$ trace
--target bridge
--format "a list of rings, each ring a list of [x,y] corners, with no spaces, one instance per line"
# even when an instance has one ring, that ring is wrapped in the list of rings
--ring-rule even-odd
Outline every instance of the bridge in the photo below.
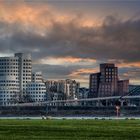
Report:
[[[129,103],[133,103],[134,100],[137,100],[140,107],[140,86],[137,86],[137,87],[133,89],[125,96],[112,96],[106,97],[90,98],[77,99],[65,100],[50,100],[42,102],[37,102],[23,103],[19,103],[11,106],[63,106],[73,104],[77,105],[75,104],[80,103],[89,103],[89,102],[94,104],[96,106],[100,106],[100,104],[103,100],[104,101],[106,102],[106,106],[108,102],[113,101],[118,101],[118,99],[121,103],[122,105],[124,101],[128,101]]]
[[[24,103],[20,103],[12,106],[57,106],[68,105],[74,103],[78,103],[83,102],[87,103],[88,102],[97,103],[97,104],[101,102],[102,101],[106,101],[106,102],[110,101],[114,101],[114,100],[122,102],[126,100],[131,100],[136,99],[140,100],[140,95],[136,95],[138,96],[114,96],[106,97],[90,98],[79,99],[63,100],[51,100],[53,101],[49,100],[51,101],[38,102]]]

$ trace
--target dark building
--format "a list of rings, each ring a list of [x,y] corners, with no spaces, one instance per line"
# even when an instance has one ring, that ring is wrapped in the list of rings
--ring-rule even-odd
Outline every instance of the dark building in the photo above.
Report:
[[[129,85],[129,92],[130,92],[137,89],[137,88],[140,89],[140,85]]]
[[[101,73],[93,73],[95,74],[91,74],[90,77],[90,82],[89,86],[91,86],[89,88],[90,92],[88,92],[92,94],[89,94],[90,99],[91,98],[94,97],[98,97],[98,91],[99,87],[100,77]]]
[[[118,96],[123,96],[128,94],[129,92],[129,80],[119,80],[118,83]]]
[[[123,82],[123,80],[119,81],[118,78],[118,69],[114,64],[104,63],[105,64],[100,64],[100,72],[98,73],[94,73],[90,75],[90,79],[89,88],[90,89],[89,96],[90,98],[94,97],[98,97],[115,96],[121,96],[126,94],[127,92],[128,94],[128,86],[129,82],[128,80],[124,80]]]
[[[104,63],[106,64],[100,64],[100,71],[101,75],[100,80],[99,90],[98,94],[99,92],[98,96],[100,97],[109,96],[115,96],[113,95],[117,94],[117,89],[118,73],[118,68],[114,66],[116,65],[112,64]]]

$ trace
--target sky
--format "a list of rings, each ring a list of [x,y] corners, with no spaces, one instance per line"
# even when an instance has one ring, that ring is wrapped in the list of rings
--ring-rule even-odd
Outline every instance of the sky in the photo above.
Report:
[[[0,57],[5,56],[12,56],[13,54],[18,52],[31,53],[33,61],[33,71],[42,71],[43,75],[46,80],[74,79],[80,82],[82,86],[88,87],[89,81],[89,74],[92,73],[99,72],[99,63],[115,63],[119,68],[119,79],[130,79],[130,84],[140,84],[140,0],[0,0]]]

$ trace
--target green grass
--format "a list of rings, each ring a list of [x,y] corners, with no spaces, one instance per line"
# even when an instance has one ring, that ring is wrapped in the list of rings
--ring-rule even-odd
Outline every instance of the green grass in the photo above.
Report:
[[[140,140],[140,121],[138,120],[0,120],[0,140]]]

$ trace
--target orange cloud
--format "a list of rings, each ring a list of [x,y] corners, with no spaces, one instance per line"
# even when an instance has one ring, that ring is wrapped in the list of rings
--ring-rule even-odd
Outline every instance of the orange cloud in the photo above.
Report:
[[[64,64],[71,64],[78,63],[82,64],[91,63],[96,63],[96,60],[95,59],[91,59],[85,58],[86,59],[82,58],[78,58],[69,56],[67,57],[60,57],[56,58],[50,57],[40,59],[34,62],[34,64],[55,64],[59,65]]]
[[[114,63],[115,63],[117,67],[122,68],[126,68],[124,67],[128,68],[135,67],[140,67],[140,62],[124,62],[124,60],[117,60],[117,61],[116,63],[116,59],[110,59],[109,62]]]
[[[69,76],[71,77],[75,77],[76,78],[81,77],[81,75],[88,75],[89,77],[89,74],[98,72],[98,68],[94,68],[90,69],[86,68],[88,69],[84,68],[86,69],[82,68],[84,69],[79,69],[76,71],[72,72]],[[83,78],[83,77],[82,76],[82,78]]]
[[[84,17],[85,18],[78,18],[77,15],[73,15],[64,13],[59,13],[59,11],[50,5],[46,4],[28,4],[23,1],[19,1],[7,2],[1,1],[0,6],[0,20],[5,21],[9,23],[19,23],[25,26],[32,26],[36,28],[37,29],[43,30],[47,28],[48,29],[52,27],[53,22],[68,23],[73,21],[74,20],[79,19],[75,22],[80,26],[89,26],[89,27],[98,25],[98,21],[94,21]]]
[[[122,68],[127,67],[140,67],[140,62],[130,62],[128,63],[123,63],[117,64],[119,68],[120,67]]]
[[[48,5],[37,7],[32,6],[25,4],[27,3],[21,2],[17,4],[16,2],[13,2],[13,4],[2,3],[0,6],[0,19],[9,23],[19,23],[23,25],[32,25],[36,27],[40,27],[45,26],[51,24],[49,23],[50,19],[49,12],[50,10],[48,6]],[[44,19],[41,15],[44,13],[46,13],[47,17],[46,15],[45,20]]]
[[[72,79],[74,79],[80,82],[81,83],[83,84],[80,84],[85,86],[85,84],[88,88],[89,84],[88,86],[89,80],[89,74],[98,72],[100,70],[97,68],[85,68],[81,69],[76,70],[78,71],[74,71],[69,75],[67,76],[70,77]]]

